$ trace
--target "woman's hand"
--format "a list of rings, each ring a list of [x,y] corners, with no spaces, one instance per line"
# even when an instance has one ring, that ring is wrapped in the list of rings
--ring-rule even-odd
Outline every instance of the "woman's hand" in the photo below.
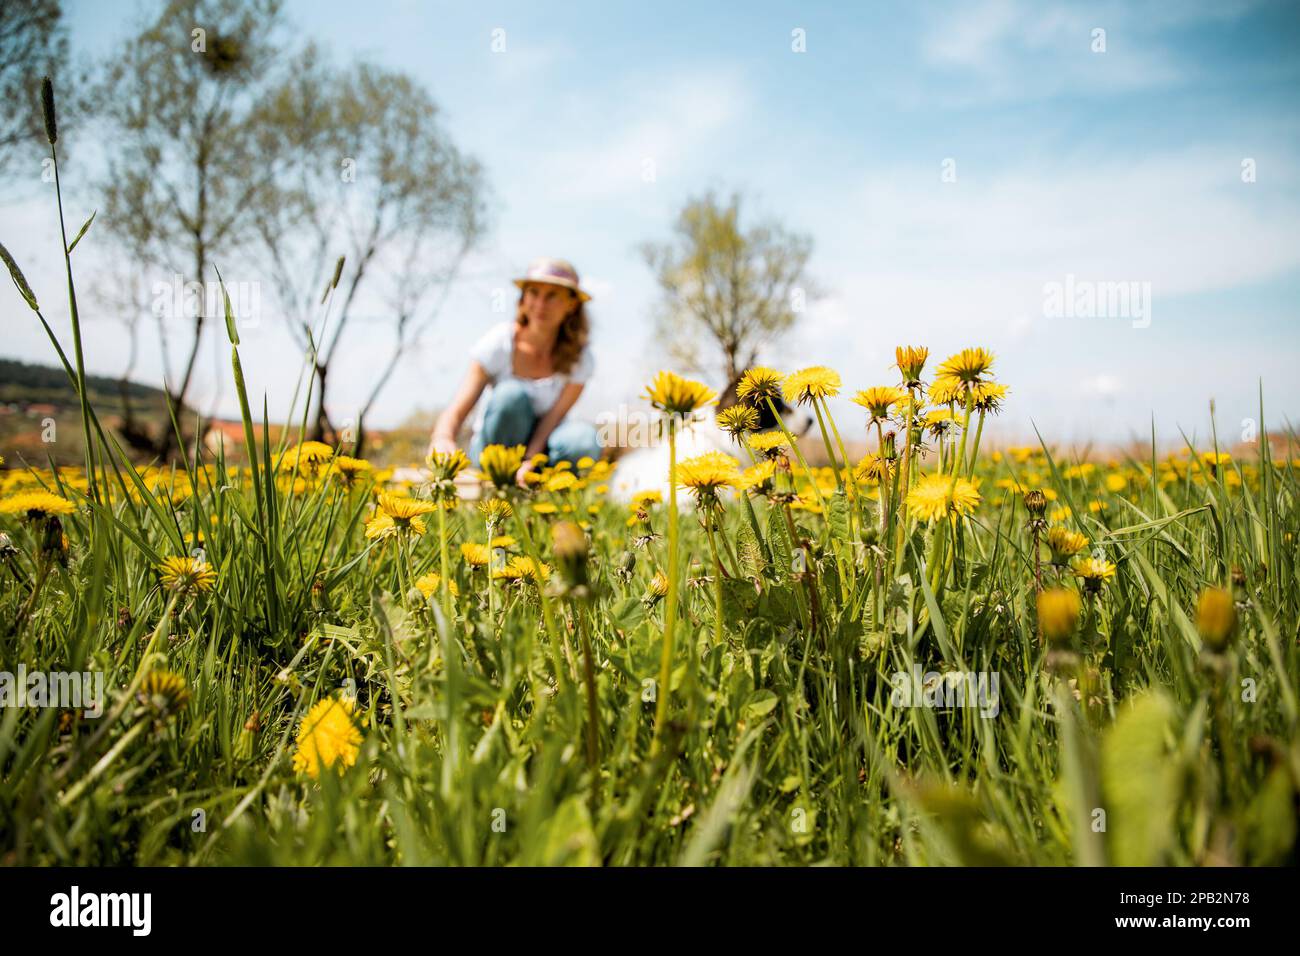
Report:
[[[534,470],[534,465],[531,455],[525,459],[525,460],[516,473],[515,480],[518,485],[522,488],[528,488],[527,475]]]
[[[454,440],[446,437],[435,434],[431,437],[430,443],[426,452],[426,457],[430,456],[435,453],[444,454],[450,454],[456,451],[457,446]]]

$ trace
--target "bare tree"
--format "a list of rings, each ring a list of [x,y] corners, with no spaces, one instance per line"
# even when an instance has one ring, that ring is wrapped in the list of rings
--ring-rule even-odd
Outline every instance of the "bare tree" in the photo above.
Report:
[[[58,78],[67,54],[67,40],[61,20],[61,4],[56,0],[5,0],[0,5],[0,100],[7,105],[0,113],[0,169],[6,169],[21,156],[30,156],[33,160],[49,155],[39,102],[40,79],[44,74]],[[60,116],[66,127],[68,111],[61,99]]]
[[[437,107],[425,89],[410,76],[362,62],[341,73],[331,69],[318,49],[307,47],[269,102],[275,125],[296,158],[283,204],[259,207],[254,216],[262,253],[290,332],[315,363],[316,403],[310,437],[335,442],[339,436],[328,410],[328,386],[344,335],[366,299],[382,301],[396,333],[393,353],[357,417],[356,447],[364,442],[363,422],[404,350],[437,314],[428,304],[442,301],[467,252],[478,242],[484,228],[485,185],[478,162],[461,154],[437,121]],[[319,316],[319,293],[341,250],[346,262],[336,295],[335,311],[318,342],[312,324]]]
[[[639,248],[663,292],[657,315],[661,341],[667,342],[673,358],[686,366],[700,368],[701,339],[718,349],[723,381],[733,384],[743,372],[757,361],[760,350],[794,325],[804,302],[811,301],[818,293],[804,274],[812,247],[812,238],[787,232],[778,222],[763,222],[742,231],[740,220],[741,196],[736,193],[725,206],[711,193],[688,202],[677,218],[671,243],[643,243]]]
[[[158,16],[108,61],[91,99],[109,149],[106,174],[98,185],[105,201],[101,218],[111,233],[136,245],[143,258],[200,283],[210,282],[209,269],[218,257],[233,258],[255,235],[252,210],[282,201],[279,180],[288,157],[269,125],[272,114],[265,101],[285,64],[285,46],[279,0],[170,0]],[[181,361],[174,366],[164,338],[165,393],[172,412],[181,420],[208,316],[202,296],[198,296],[188,335],[182,336]],[[158,437],[156,451],[165,456],[175,448],[173,430],[166,426]],[[151,224],[150,234],[142,237],[134,224],[141,219]]]

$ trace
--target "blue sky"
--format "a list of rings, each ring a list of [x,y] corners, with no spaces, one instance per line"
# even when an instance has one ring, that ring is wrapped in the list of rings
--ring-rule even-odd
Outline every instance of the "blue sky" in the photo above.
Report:
[[[849,390],[887,382],[895,344],[927,344],[938,358],[969,344],[992,348],[1012,395],[995,432],[1010,441],[1032,436],[1031,419],[1062,441],[1148,436],[1153,415],[1161,437],[1176,442],[1179,428],[1205,435],[1211,398],[1221,433],[1231,438],[1256,414],[1260,378],[1271,418],[1300,416],[1300,191],[1300,7],[1292,3],[1066,3],[999,0],[945,4],[773,3],[438,3],[317,1],[286,5],[301,34],[323,41],[340,60],[361,56],[413,73],[428,85],[455,141],[485,165],[493,193],[493,230],[422,342],[405,355],[378,407],[376,424],[395,424],[415,408],[441,406],[461,375],[468,345],[494,320],[491,296],[537,254],[569,257],[593,290],[597,375],[578,409],[589,417],[635,398],[663,358],[653,337],[654,283],[634,247],[642,240],[666,238],[680,205],[707,188],[746,190],[751,210],[813,236],[811,275],[827,294],[810,305],[801,326],[765,357],[780,368],[827,363],[840,371]],[[58,299],[58,240],[48,227],[49,197],[31,191],[0,209],[4,235],[48,303]],[[1044,283],[1078,281],[1150,283],[1150,326],[1123,317],[1061,318],[1044,315]],[[387,354],[382,324],[353,327],[332,381],[334,418],[344,420],[369,388],[367,372]],[[296,368],[287,337],[270,321],[242,349],[253,388],[267,390],[273,411],[287,405]],[[102,54],[124,35],[140,5],[68,2],[74,49]],[[236,408],[216,339],[205,348],[197,398],[228,415]],[[87,320],[88,363],[111,373],[125,355],[119,325],[94,315]],[[39,329],[22,318],[0,351],[29,360],[51,359]],[[95,198],[75,195],[69,217],[79,221]],[[159,365],[147,355],[138,378],[157,381]],[[505,30],[506,52],[491,51],[495,29]],[[796,28],[806,35],[806,53],[791,50]],[[841,421],[854,428],[856,409],[844,402]],[[1092,51],[1097,28],[1105,30],[1105,52]],[[1241,180],[1246,159],[1254,160],[1255,182]],[[104,233],[91,256],[112,255]],[[0,308],[19,316],[14,296]]]

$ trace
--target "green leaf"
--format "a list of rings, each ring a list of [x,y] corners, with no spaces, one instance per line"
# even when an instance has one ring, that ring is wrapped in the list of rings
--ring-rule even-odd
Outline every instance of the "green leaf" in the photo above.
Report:
[[[1101,748],[1101,787],[1107,825],[1107,843],[1113,864],[1121,866],[1157,866],[1167,864],[1166,856],[1175,839],[1174,823],[1179,792],[1179,769],[1172,757],[1170,744],[1177,716],[1173,704],[1163,693],[1152,691],[1138,696],[1131,705],[1122,708],[1115,722],[1104,735]]]
[[[85,222],[67,249],[68,254],[70,255],[87,231],[94,220],[97,213],[96,209]]]
[[[228,338],[233,347],[240,344],[240,339],[238,334],[229,296],[219,269],[215,267],[223,299],[224,315]]]
[[[742,525],[737,532],[737,546],[738,558],[742,569],[749,577],[760,577],[767,565],[761,545],[753,531],[746,525]]]
[[[851,537],[850,528],[850,506],[843,490],[837,489],[829,498],[827,506],[827,522],[833,536],[843,541],[850,541]]]
[[[742,716],[747,720],[754,720],[765,716],[775,709],[780,699],[776,693],[767,689],[760,689],[751,694],[749,699],[743,709]]]
[[[792,562],[792,546],[785,523],[784,515],[781,509],[774,507],[769,510],[768,519],[767,537],[778,572],[783,578],[790,573]]]
[[[759,597],[752,582],[746,579],[725,578],[722,583],[723,610],[727,621],[742,621],[750,616],[758,603]]]
[[[1247,857],[1253,865],[1268,866],[1283,864],[1296,839],[1296,817],[1293,809],[1294,791],[1285,765],[1280,764],[1273,768],[1250,805],[1246,815],[1246,831]]]

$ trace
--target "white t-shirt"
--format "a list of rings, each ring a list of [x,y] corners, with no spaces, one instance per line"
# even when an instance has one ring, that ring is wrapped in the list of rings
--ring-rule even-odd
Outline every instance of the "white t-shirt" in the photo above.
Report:
[[[507,380],[520,384],[528,393],[534,412],[539,418],[553,407],[568,383],[585,383],[591,378],[594,367],[591,346],[585,348],[572,369],[567,373],[556,373],[543,378],[534,379],[517,377],[513,371],[513,353],[515,322],[507,321],[492,326],[472,348],[470,354],[485,370],[492,385]],[[473,428],[475,435],[481,430],[491,392],[490,387],[481,398]]]

